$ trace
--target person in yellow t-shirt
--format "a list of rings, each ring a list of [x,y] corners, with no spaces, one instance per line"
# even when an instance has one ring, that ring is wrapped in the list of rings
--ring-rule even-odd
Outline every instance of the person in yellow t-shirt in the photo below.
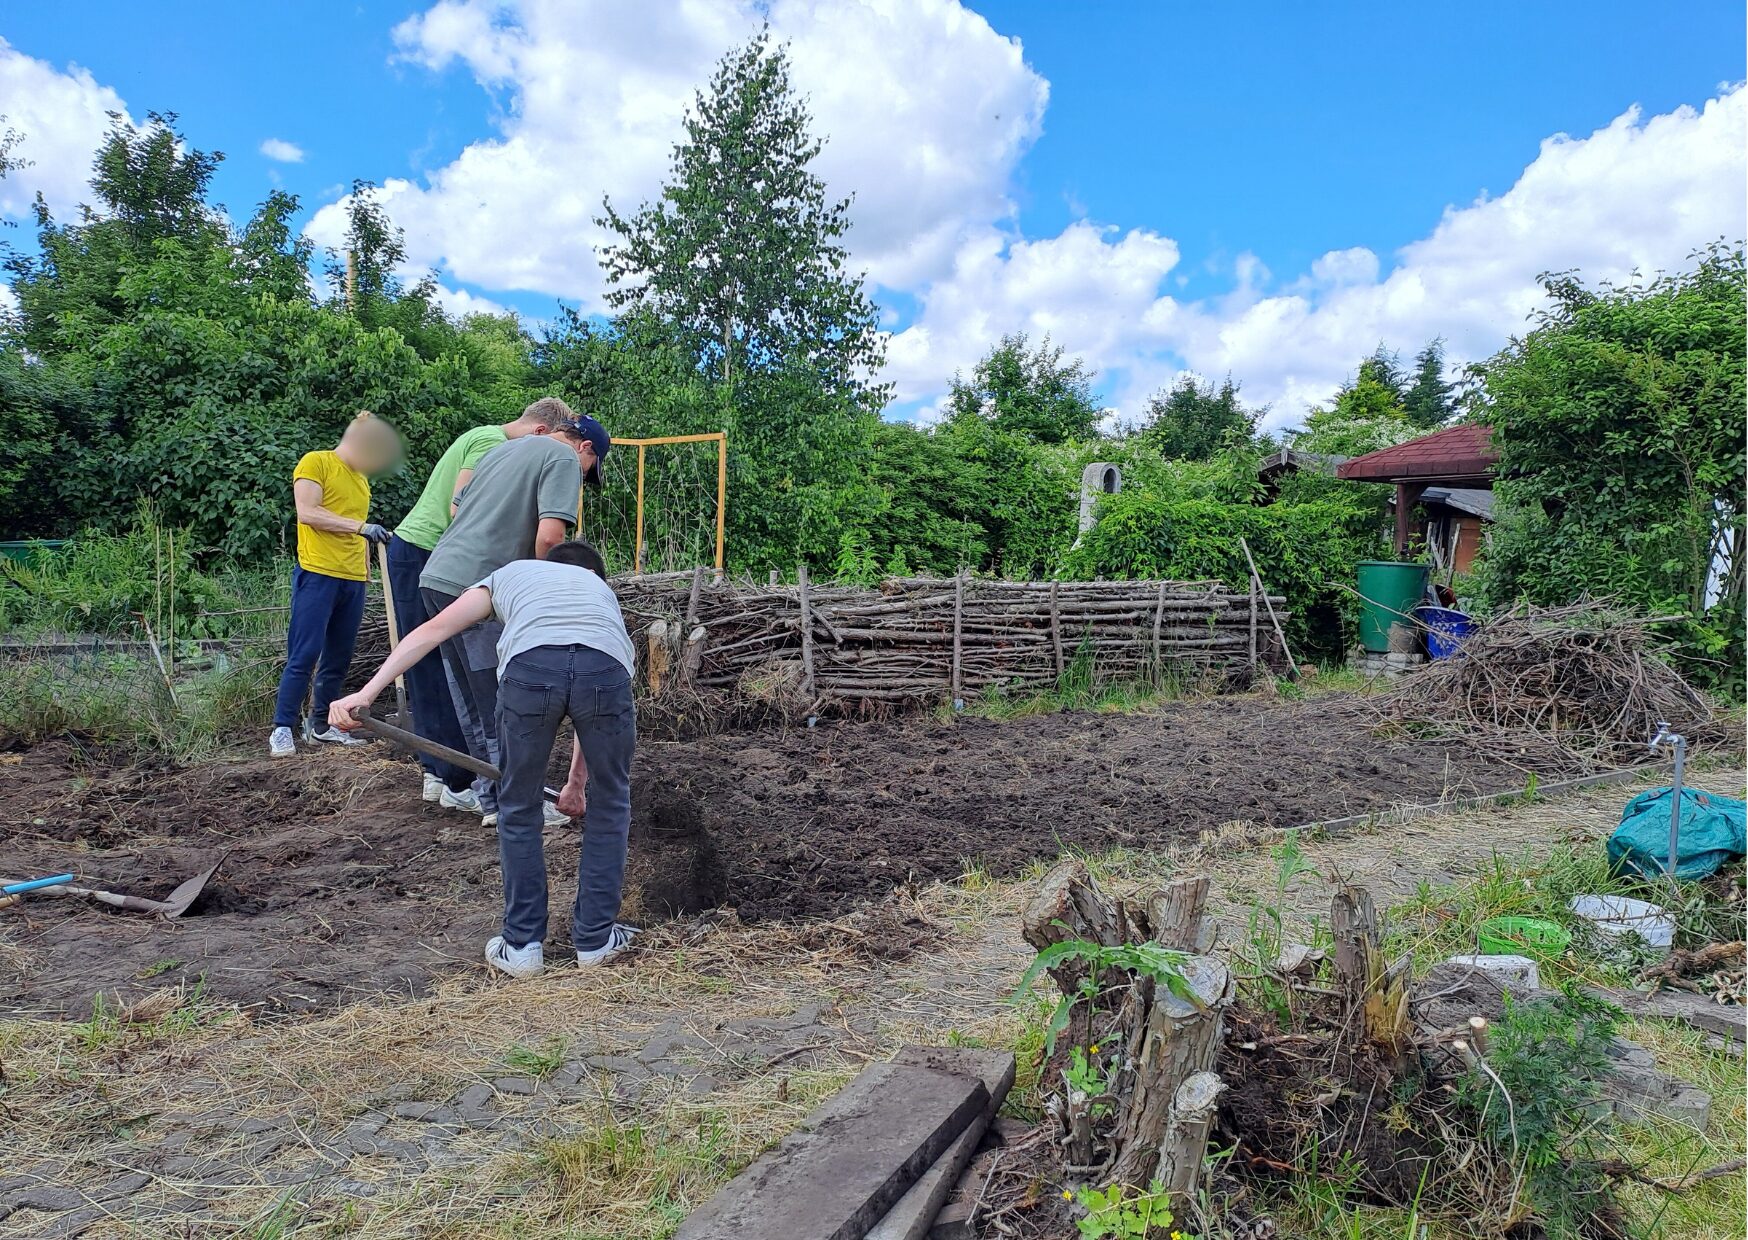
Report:
[[[294,569],[286,664],[279,685],[269,748],[272,757],[289,757],[297,753],[293,731],[314,679],[313,702],[302,726],[305,742],[353,744],[360,742],[328,724],[328,704],[341,692],[363,613],[369,546],[389,541],[386,528],[368,521],[370,494],[369,475],[387,470],[400,458],[401,444],[392,426],[368,412],[360,412],[348,426],[336,448],[304,454],[292,474],[297,521],[297,563]]]

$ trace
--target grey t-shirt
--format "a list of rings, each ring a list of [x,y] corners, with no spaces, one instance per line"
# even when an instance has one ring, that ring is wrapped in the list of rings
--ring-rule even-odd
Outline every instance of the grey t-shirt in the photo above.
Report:
[[[543,435],[530,435],[501,444],[482,457],[458,504],[456,515],[437,543],[420,577],[420,586],[456,597],[502,565],[534,556],[539,520],[550,516],[574,524],[582,478],[580,460],[565,440]]]
[[[494,613],[504,626],[497,648],[500,673],[516,655],[534,647],[583,645],[607,654],[621,662],[629,674],[634,671],[634,650],[616,597],[610,587],[593,571],[576,566],[529,559],[506,564],[475,584],[489,589]]]

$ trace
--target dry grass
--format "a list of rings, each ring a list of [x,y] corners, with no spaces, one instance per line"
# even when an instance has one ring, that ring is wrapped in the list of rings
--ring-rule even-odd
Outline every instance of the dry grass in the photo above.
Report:
[[[862,1065],[911,1040],[1017,1047],[1022,1071],[1009,1111],[1036,1114],[1032,1063],[1042,1035],[1036,1007],[1007,1002],[1028,958],[1013,927],[1036,873],[1003,882],[969,865],[962,880],[899,897],[891,914],[928,934],[928,947],[901,962],[882,958],[891,922],[866,914],[823,926],[742,926],[732,920],[659,929],[629,964],[586,973],[559,969],[529,983],[493,982],[477,972],[451,978],[426,999],[364,1001],[319,1019],[268,1025],[190,993],[147,1023],[112,1017],[84,1024],[0,1023],[4,1164],[25,1167],[49,1158],[66,1165],[65,1181],[92,1184],[114,1178],[171,1118],[223,1106],[240,1118],[298,1115],[303,1137],[258,1172],[307,1163],[315,1143],[364,1111],[408,1099],[445,1100],[467,1086],[519,1071],[541,1076],[539,1059],[554,1042],[603,1054],[633,1053],[655,1028],[682,1025],[716,1047],[696,1054],[721,1087],[698,1098],[676,1080],[633,1102],[615,1098],[609,1075],[590,1076],[560,1105],[505,1096],[502,1129],[458,1135],[467,1164],[415,1175],[380,1157],[354,1159],[342,1172],[288,1190],[263,1178],[231,1186],[161,1176],[134,1200],[162,1204],[199,1196],[240,1236],[625,1238],[654,1240]],[[1427,893],[1475,885],[1499,850],[1540,860],[1593,846],[1632,790],[1615,786],[1569,797],[1455,814],[1302,845],[1313,868],[1288,890],[1287,914],[1305,928],[1327,911],[1330,885],[1339,874],[1373,886],[1380,903],[1437,908]],[[1742,1150],[1742,1065],[1678,1031],[1649,1026],[1634,1030],[1670,1070],[1711,1087],[1718,1102],[1704,1143],[1640,1125],[1626,1130],[1625,1142],[1663,1175],[1722,1161]],[[1266,850],[1280,835],[1232,824],[1175,855],[1112,854],[1096,859],[1102,882],[1143,884],[1182,867],[1210,868],[1229,939],[1240,930],[1250,901],[1273,890]],[[721,1043],[720,1022],[784,1014],[825,999],[834,1036],[810,1057],[771,1064]],[[1740,1174],[1670,1202],[1665,1235],[1740,1236]],[[1355,1213],[1339,1203],[1302,1202],[1292,1235],[1408,1235],[1403,1214]],[[232,1124],[202,1143],[202,1151],[244,1165],[245,1136]],[[89,1234],[137,1237],[166,1235],[164,1222],[113,1219]],[[1446,919],[1427,922],[1423,951],[1442,951],[1456,931]],[[1741,789],[1740,772],[1710,771],[1696,781],[1722,791]],[[505,1131],[525,1137],[520,1149],[505,1145]]]

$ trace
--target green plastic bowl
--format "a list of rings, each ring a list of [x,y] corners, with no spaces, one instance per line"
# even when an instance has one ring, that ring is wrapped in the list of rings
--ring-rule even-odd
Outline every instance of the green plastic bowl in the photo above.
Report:
[[[1521,955],[1544,961],[1556,959],[1566,951],[1572,940],[1571,934],[1556,923],[1528,917],[1502,916],[1487,920],[1479,926],[1478,941],[1480,955]]]

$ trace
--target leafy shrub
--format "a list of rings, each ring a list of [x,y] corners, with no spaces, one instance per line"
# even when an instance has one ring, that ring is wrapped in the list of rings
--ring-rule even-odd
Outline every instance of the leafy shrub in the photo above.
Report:
[[[1356,562],[1380,553],[1382,541],[1375,503],[1366,495],[1330,491],[1326,498],[1296,503],[1284,499],[1263,507],[1202,495],[1126,489],[1102,502],[1099,522],[1065,558],[1064,571],[1073,577],[1217,579],[1238,590],[1248,589],[1249,570],[1239,538],[1247,540],[1266,588],[1287,598],[1292,615],[1286,626],[1296,656],[1328,656],[1342,652],[1357,616],[1351,586]]]
[[[1490,604],[1500,607],[1518,599],[1559,605],[1582,593],[1613,596],[1648,612],[1690,617],[1677,637],[1690,676],[1741,697],[1744,661],[1745,456],[1741,417],[1745,401],[1744,252],[1714,245],[1690,273],[1589,290],[1567,274],[1543,278],[1554,308],[1540,316],[1536,329],[1485,364],[1486,417],[1499,453],[1496,521],[1481,576]]]

